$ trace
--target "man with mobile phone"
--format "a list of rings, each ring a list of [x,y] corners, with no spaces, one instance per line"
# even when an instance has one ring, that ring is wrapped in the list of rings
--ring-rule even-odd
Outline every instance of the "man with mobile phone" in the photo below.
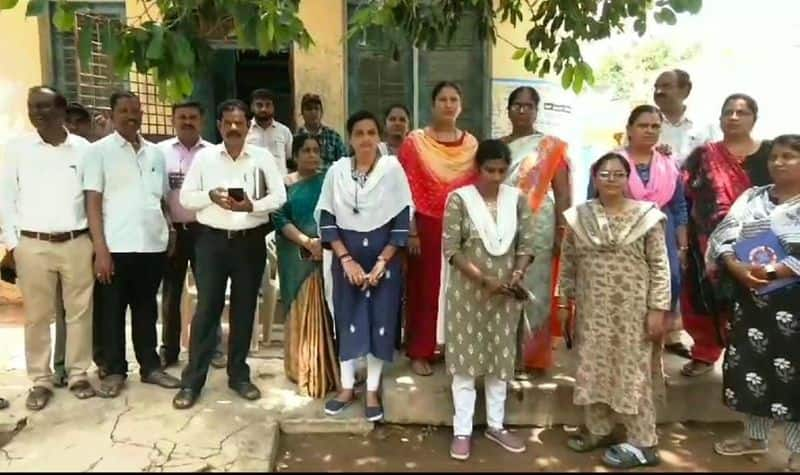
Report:
[[[246,360],[249,350],[257,301],[266,262],[266,226],[270,219],[269,213],[278,210],[287,199],[282,175],[269,151],[246,143],[248,106],[240,100],[227,100],[218,106],[218,127],[224,142],[200,151],[185,178],[180,193],[180,202],[183,207],[196,213],[200,228],[196,246],[198,303],[190,338],[189,361],[182,374],[181,389],[172,400],[175,409],[186,409],[194,405],[205,383],[209,366],[215,346],[215,335],[225,304],[227,281],[231,280],[230,310],[227,371],[229,387],[246,400],[255,400],[261,397],[260,391],[252,382]]]

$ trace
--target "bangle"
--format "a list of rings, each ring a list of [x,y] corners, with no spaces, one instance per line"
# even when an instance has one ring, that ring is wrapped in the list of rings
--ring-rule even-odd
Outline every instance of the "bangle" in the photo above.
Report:
[[[387,260],[384,256],[380,255],[379,255],[376,260],[379,261],[383,262],[384,264],[388,261]]]
[[[342,254],[344,255],[339,256],[340,261],[344,262],[347,260],[352,260],[352,258],[350,254],[348,253]]]
[[[525,272],[525,271],[521,269],[517,269],[512,272],[512,276],[520,275],[520,276],[524,274]]]
[[[679,246],[679,251],[687,251],[689,250],[689,246],[681,246],[680,248]]]

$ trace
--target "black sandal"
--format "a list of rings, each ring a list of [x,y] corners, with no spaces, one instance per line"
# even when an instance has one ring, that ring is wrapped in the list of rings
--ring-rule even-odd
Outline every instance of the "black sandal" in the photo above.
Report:
[[[69,387],[70,392],[72,392],[75,397],[81,400],[88,399],[96,396],[96,391],[87,380],[81,380]]]
[[[637,447],[629,443],[621,443],[611,447],[603,454],[603,461],[607,466],[617,469],[630,469],[639,467],[654,466],[661,462],[655,447],[643,448],[645,447]]]
[[[42,410],[47,405],[53,394],[52,390],[43,386],[35,386],[30,390],[26,400],[26,406],[29,410],[36,411]]]
[[[572,450],[579,453],[589,452],[601,448],[606,448],[612,446],[616,441],[612,435],[598,436],[587,432],[583,432],[576,435],[570,436],[567,442],[567,446]]]

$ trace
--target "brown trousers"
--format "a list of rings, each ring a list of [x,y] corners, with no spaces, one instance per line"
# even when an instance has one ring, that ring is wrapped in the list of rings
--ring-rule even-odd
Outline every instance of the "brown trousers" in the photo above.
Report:
[[[59,297],[58,284],[61,283],[61,296],[65,313],[66,332],[65,345],[65,362],[70,386],[80,380],[86,379],[92,356],[92,296],[94,281],[92,262],[93,247],[87,234],[62,243],[54,243],[23,237],[14,251],[18,277],[18,284],[22,293],[26,318],[25,325],[25,345],[27,372],[35,386],[52,387],[50,324],[58,312],[56,301]]]

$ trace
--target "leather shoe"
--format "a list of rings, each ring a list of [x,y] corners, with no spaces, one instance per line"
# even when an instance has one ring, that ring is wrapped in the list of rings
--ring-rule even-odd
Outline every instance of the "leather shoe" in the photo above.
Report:
[[[160,348],[159,353],[161,368],[164,369],[177,365],[178,361],[178,356],[172,356],[167,354],[165,348]]]
[[[194,405],[197,400],[199,396],[199,392],[195,391],[190,388],[181,388],[178,392],[173,399],[172,404],[175,409],[181,410],[190,408]]]
[[[142,382],[148,384],[153,384],[158,385],[164,388],[172,389],[180,387],[180,380],[159,369],[151,372],[148,375],[140,377]]]
[[[248,381],[246,382],[239,383],[233,384],[229,384],[229,387],[232,389],[243,398],[251,401],[261,399],[261,393],[258,387]]]

